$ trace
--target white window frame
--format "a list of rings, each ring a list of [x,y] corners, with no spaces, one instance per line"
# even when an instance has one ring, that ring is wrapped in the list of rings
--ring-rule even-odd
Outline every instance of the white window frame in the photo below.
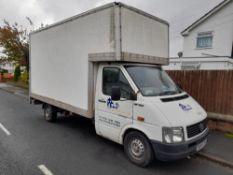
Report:
[[[197,34],[196,43],[196,49],[212,49],[213,47],[213,37],[214,39],[213,31],[208,31],[204,32],[200,32]],[[206,38],[204,37],[212,37],[211,44],[210,46],[206,46],[200,47],[198,45],[198,39],[202,38]]]

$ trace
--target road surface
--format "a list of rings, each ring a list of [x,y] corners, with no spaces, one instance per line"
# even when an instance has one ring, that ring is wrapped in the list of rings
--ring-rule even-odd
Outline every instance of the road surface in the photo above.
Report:
[[[82,175],[86,174],[91,175],[100,175],[104,174],[109,175],[127,175],[131,174],[136,175],[166,175],[170,174],[177,175],[198,175],[210,175],[233,175],[233,170],[209,161],[195,157],[190,159],[167,163],[155,161],[147,168],[141,168],[134,165],[128,161],[124,154],[122,146],[97,136],[92,122],[80,117],[69,117],[71,118],[60,117],[57,123],[47,123],[43,118],[41,107],[30,105],[27,97],[22,95],[13,94],[0,90],[0,175],[52,175]]]

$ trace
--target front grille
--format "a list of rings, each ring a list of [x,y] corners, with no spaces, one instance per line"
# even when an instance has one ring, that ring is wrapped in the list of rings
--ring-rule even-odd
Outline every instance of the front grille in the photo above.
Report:
[[[188,138],[194,137],[195,136],[199,134],[204,131],[207,127],[207,119],[206,119],[202,121],[193,125],[187,126],[187,134]]]

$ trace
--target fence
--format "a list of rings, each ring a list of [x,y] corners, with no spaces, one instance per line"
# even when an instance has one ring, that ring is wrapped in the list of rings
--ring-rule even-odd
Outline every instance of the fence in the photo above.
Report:
[[[223,114],[233,115],[233,71],[204,71],[202,70],[198,71],[194,70],[196,71],[167,71],[169,75],[173,78],[174,81],[180,84],[181,84],[182,88],[198,101],[208,112]]]
[[[7,80],[12,80],[13,79],[13,75],[9,73],[7,73],[1,74],[0,72],[0,82],[3,82]]]

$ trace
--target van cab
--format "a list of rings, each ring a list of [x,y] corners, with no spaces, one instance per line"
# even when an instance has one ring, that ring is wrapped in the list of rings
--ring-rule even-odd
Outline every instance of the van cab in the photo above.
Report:
[[[98,69],[95,99],[96,106],[95,115],[95,126],[97,134],[124,145],[124,149],[130,160],[138,165],[145,166],[154,158],[165,161],[180,159],[187,157],[201,150],[206,145],[208,132],[207,123],[207,114],[203,108],[188,94],[177,86],[167,74],[160,66],[145,64],[123,64],[113,63],[111,64],[101,64]]]

